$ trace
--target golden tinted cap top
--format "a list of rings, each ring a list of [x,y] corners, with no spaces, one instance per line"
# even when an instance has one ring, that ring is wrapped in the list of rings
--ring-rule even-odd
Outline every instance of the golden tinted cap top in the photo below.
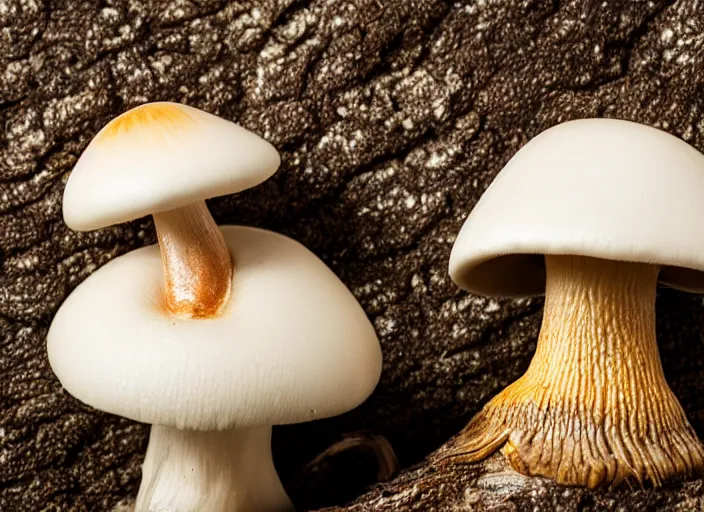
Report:
[[[270,177],[281,163],[275,148],[262,138],[236,124],[194,108],[177,103],[157,102],[139,106],[115,118],[98,133],[80,157],[69,178],[64,195],[64,220],[74,230],[91,230],[132,220],[146,215],[170,210],[209,198],[238,192],[257,185]]]

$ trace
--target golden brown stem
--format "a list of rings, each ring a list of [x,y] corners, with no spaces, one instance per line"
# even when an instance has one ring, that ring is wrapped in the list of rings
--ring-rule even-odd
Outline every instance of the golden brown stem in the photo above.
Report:
[[[584,257],[548,256],[545,310],[536,352],[526,373],[489,402],[439,457],[460,462],[473,462],[484,458],[500,447],[515,469],[525,474],[547,476],[562,484],[586,486],[615,485],[625,480],[648,481],[657,486],[667,478],[689,474],[704,467],[704,452],[679,403],[666,382],[660,362],[655,332],[655,296],[659,268],[653,265],[610,261]]]
[[[153,215],[162,256],[165,278],[164,308],[172,315],[189,318],[208,318],[217,315],[230,297],[233,267],[231,258],[222,234],[209,212],[205,203],[201,201],[181,208]]]

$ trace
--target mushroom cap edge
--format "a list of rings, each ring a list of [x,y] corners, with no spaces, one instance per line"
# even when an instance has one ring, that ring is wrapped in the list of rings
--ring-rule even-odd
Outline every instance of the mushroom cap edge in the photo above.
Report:
[[[87,231],[125,222],[151,214],[174,209],[198,201],[238,192],[256,186],[274,174],[280,163],[279,154],[271,144],[257,135],[234,123],[187,105],[167,102],[142,104],[122,114],[103,127],[83,152],[68,178],[63,197],[63,214],[65,223],[74,230]]]
[[[518,297],[539,295],[544,292],[545,276],[544,255],[577,255],[614,260],[657,264],[663,266],[659,281],[671,287],[694,292],[704,291],[704,172],[704,155],[681,140],[661,130],[631,122],[611,119],[582,119],[561,124],[544,131],[522,147],[499,173],[466,219],[452,249],[449,265],[450,277],[463,289],[483,295]]]
[[[238,226],[221,227],[236,264],[231,302],[222,316],[208,320],[174,319],[158,309],[158,295],[163,279],[159,250],[156,245],[138,249],[107,263],[77,287],[60,308],[49,330],[47,349],[52,368],[67,391],[92,407],[142,422],[202,430],[210,430],[303,422],[336,415],[356,407],[370,395],[379,380],[381,369],[381,351],[375,331],[355,297],[326,265],[305,247],[291,239],[269,231]]]

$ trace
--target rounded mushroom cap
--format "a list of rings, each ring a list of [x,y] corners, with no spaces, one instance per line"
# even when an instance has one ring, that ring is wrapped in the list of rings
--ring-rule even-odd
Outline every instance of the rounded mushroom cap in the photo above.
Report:
[[[222,232],[236,264],[231,302],[221,316],[204,320],[172,318],[160,308],[160,295],[163,285],[161,257],[157,245],[138,249],[106,264],[75,289],[58,311],[48,333],[48,355],[52,368],[67,391],[92,407],[142,422],[201,430],[210,430],[302,422],[336,415],[354,408],[368,397],[378,382],[381,369],[380,346],[374,330],[360,305],[333,272],[305,247],[291,239],[273,232],[238,226],[224,226]]]
[[[142,105],[124,113],[107,124],[90,143],[77,162],[67,182],[63,203],[64,220],[71,229],[86,231],[128,221],[150,214],[166,211],[209,198],[239,192],[267,180],[278,168],[280,159],[276,149],[266,141],[238,125],[197,109],[176,103],[158,102]]]
[[[605,119],[588,119],[564,123],[547,130],[530,141],[511,159],[482,196],[462,227],[452,250],[449,267],[450,276],[461,288],[480,294],[515,297],[543,294],[545,285],[544,255],[580,255],[612,260],[658,264],[662,267],[660,281],[670,286],[690,291],[704,291],[704,155],[677,138],[657,129],[625,121]]]

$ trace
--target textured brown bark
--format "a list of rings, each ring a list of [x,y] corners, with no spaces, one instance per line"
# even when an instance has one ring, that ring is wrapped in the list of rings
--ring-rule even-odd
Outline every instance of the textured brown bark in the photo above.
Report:
[[[658,490],[582,491],[506,472],[500,457],[476,466],[431,468],[421,460],[462,428],[490,397],[524,373],[534,349],[542,308],[541,300],[495,301],[461,293],[447,277],[447,262],[454,235],[486,186],[517,149],[542,130],[567,119],[598,116],[617,117],[664,128],[703,151],[704,13],[698,1],[554,1],[262,0],[247,2],[216,0],[74,1],[10,0],[0,4],[0,462],[0,510],[105,510],[136,493],[147,434],[146,427],[93,411],[64,394],[47,364],[44,339],[51,317],[67,294],[96,268],[120,254],[156,240],[150,219],[88,234],[73,233],[62,224],[60,212],[64,180],[84,146],[110,118],[147,100],[181,101],[238,122],[273,142],[283,155],[282,169],[272,180],[253,190],[209,203],[217,222],[255,224],[291,235],[321,256],[351,288],[377,326],[385,356],[384,375],[375,396],[353,413],[323,422],[274,429],[275,458],[285,485],[301,511],[330,505],[346,511],[519,510],[536,507],[541,510],[690,510],[704,506],[704,479]],[[704,435],[704,342],[704,308],[700,297],[662,289],[657,302],[659,349],[667,379],[699,436]],[[397,453],[404,472],[392,482],[364,491],[378,469],[364,452],[340,454],[311,469],[304,464],[345,433],[360,429],[387,436]]]

